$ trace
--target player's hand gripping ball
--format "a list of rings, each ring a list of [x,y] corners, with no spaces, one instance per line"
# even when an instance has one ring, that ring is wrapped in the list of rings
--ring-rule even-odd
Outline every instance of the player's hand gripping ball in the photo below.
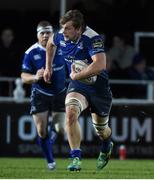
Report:
[[[73,62],[73,64],[75,67],[75,71],[78,72],[82,71],[82,70],[88,66],[89,65],[84,62],[79,60],[77,60]],[[86,84],[91,85],[95,83],[97,79],[97,78],[96,74],[95,76],[89,77],[88,78],[79,80],[81,82]]]

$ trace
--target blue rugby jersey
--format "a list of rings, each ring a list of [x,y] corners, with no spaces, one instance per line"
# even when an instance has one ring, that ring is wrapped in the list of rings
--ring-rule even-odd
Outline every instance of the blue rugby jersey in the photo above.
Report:
[[[76,43],[69,40],[66,41],[64,38],[63,33],[63,29],[62,29],[57,33],[55,34],[53,38],[53,42],[56,46],[62,50],[62,53],[63,55],[68,68],[69,73],[70,75],[71,69],[71,64],[72,64],[74,60],[82,60],[89,64],[93,62],[92,61],[91,56],[92,56],[98,53],[105,52],[104,47],[104,41],[103,37],[90,28],[88,27],[86,27],[86,29]],[[79,81],[73,81],[73,85],[74,83],[76,87],[80,87],[80,89],[85,89],[89,91],[96,92],[95,85],[89,85],[82,83]],[[108,89],[108,74],[106,70],[102,70],[102,72],[98,75],[103,79],[105,84],[107,84],[107,86],[103,87]],[[104,86],[101,82],[100,86]]]
[[[43,93],[44,94],[52,96],[61,92],[65,89],[65,68],[64,61],[62,55],[61,50],[57,48],[55,56],[52,67],[53,69],[53,73],[51,79],[51,84],[47,84],[43,79],[38,81],[37,83],[33,83],[32,86],[32,90],[36,89]],[[39,44],[40,43],[36,43],[30,47],[25,53],[23,60],[22,67],[22,72],[25,72],[30,73],[35,75],[37,71],[38,70],[42,68],[42,67],[45,68],[46,56],[46,49]]]

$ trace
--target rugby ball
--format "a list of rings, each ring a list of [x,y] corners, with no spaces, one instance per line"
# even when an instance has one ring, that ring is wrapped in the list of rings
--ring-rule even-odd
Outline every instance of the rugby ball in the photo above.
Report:
[[[85,61],[78,60],[77,60],[73,62],[73,64],[75,67],[75,71],[78,72],[82,71],[82,70],[88,66],[89,65],[84,62]],[[97,76],[93,76],[85,79],[78,80],[81,82],[89,85],[94,84],[97,79]]]

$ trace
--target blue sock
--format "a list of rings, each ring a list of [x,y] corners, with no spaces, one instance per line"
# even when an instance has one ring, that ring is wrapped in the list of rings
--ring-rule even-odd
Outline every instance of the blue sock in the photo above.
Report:
[[[110,151],[111,141],[111,135],[107,140],[103,140],[101,146],[101,152],[106,153],[108,153]]]
[[[81,150],[79,149],[73,149],[75,150],[71,150],[70,153],[70,157],[72,158],[79,157],[77,158],[81,159]]]
[[[48,126],[48,135],[50,139],[52,144],[54,144],[54,143],[57,138],[57,133],[53,127],[52,123],[51,122]]]
[[[57,139],[57,135],[56,131],[52,129],[50,133],[50,139],[52,144],[54,144],[55,140]]]
[[[46,159],[48,163],[50,163],[54,162],[52,151],[52,145],[50,140],[48,136],[47,137],[43,139],[38,136],[38,143],[41,148]]]

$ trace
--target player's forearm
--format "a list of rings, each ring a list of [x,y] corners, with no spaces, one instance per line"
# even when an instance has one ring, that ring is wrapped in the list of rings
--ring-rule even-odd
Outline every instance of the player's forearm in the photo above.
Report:
[[[38,81],[36,77],[36,75],[34,75],[27,73],[22,73],[21,76],[23,83],[28,84],[36,83]]]
[[[79,73],[78,73],[77,77],[78,79],[82,79],[90,77],[97,75],[101,73],[101,71],[106,69],[106,57],[104,53],[100,53],[102,54],[98,54],[93,57],[93,63],[91,63],[88,67],[84,69]]]
[[[46,48],[46,69],[50,70],[52,66],[54,56],[55,50],[54,49],[54,45],[52,45],[49,41]]]
[[[87,68],[84,69],[80,72],[76,74],[76,79],[80,79],[78,80],[83,79],[97,75],[101,72],[102,68],[101,71],[99,67],[96,67],[95,63],[92,63],[94,64],[90,64]]]

